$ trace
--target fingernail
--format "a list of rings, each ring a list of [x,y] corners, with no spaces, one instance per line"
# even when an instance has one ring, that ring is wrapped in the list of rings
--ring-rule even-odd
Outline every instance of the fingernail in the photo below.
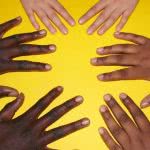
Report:
[[[104,34],[104,30],[99,30],[98,33],[99,34],[101,35]]]
[[[83,23],[83,19],[80,19],[79,22],[81,25]]]
[[[49,48],[49,50],[53,51],[52,52],[56,51],[56,46],[54,45],[50,45]]]
[[[70,23],[71,26],[74,26],[75,25],[75,21],[72,20]]]
[[[100,109],[101,112],[106,112],[107,108],[106,106],[101,106]]]
[[[61,91],[59,92],[63,91],[63,87],[62,86],[58,86],[57,89],[57,91]]]
[[[50,65],[46,64],[45,67],[46,70],[51,70],[52,68]]]
[[[97,64],[97,58],[92,58],[91,60],[91,64],[95,64],[93,65]]]
[[[90,120],[89,119],[85,119],[81,122],[83,123],[81,124],[85,126],[90,124]]]
[[[124,93],[121,93],[120,96],[121,99],[126,99],[127,97],[128,96]]]
[[[116,35],[119,35],[121,33],[117,31],[118,32],[113,33]]]
[[[62,31],[64,34],[68,34],[68,30],[67,29],[63,29]]]
[[[144,103],[141,103],[141,107],[144,108],[150,105],[150,104],[146,102],[142,102]]]
[[[78,103],[83,102],[83,97],[81,96],[79,96],[75,98],[75,101]]]
[[[99,132],[100,134],[104,134],[104,129],[103,128],[99,128]]]
[[[97,53],[102,54],[104,53],[104,48],[98,48],[97,51]]]
[[[93,32],[93,30],[89,29],[88,28],[87,32],[90,36]]]
[[[40,35],[45,35],[47,33],[46,30],[42,30],[40,31],[39,32]]]
[[[105,76],[102,74],[103,75],[98,75],[97,78],[102,81],[103,81]]]
[[[17,20],[21,20],[22,18],[20,16],[15,19]]]
[[[39,30],[40,28],[41,27],[37,24],[34,25],[36,30]]]
[[[14,97],[18,96],[18,92],[14,91],[13,91],[9,93],[9,96],[13,96]]]
[[[104,94],[104,100],[106,101],[110,101],[111,99],[111,95],[110,94],[106,94],[105,96]]]

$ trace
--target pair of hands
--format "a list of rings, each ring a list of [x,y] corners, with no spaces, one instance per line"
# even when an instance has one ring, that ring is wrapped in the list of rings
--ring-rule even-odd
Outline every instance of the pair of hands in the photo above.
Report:
[[[93,33],[97,30],[98,34],[104,34],[121,16],[121,19],[119,23],[116,28],[116,31],[120,31],[124,26],[128,20],[128,19],[134,10],[137,4],[138,4],[138,0],[100,0],[91,8],[79,19],[79,23],[82,24],[86,23],[89,20],[93,17],[98,14],[97,18],[87,30],[88,34],[92,34]],[[56,27],[64,34],[68,34],[68,28],[64,25],[59,16],[60,16],[65,19],[65,20],[69,25],[73,26],[75,25],[75,21],[73,18],[65,8],[60,4],[58,0],[21,0],[21,2],[30,20],[34,27],[39,31],[40,27],[35,17],[35,13],[37,15],[53,35],[56,31]]]
[[[22,93],[20,94],[14,89],[8,87],[4,87],[0,86],[0,97],[11,96],[17,96],[16,100],[13,101],[5,106],[0,113],[0,131],[1,129],[0,138],[0,150],[15,150],[19,149],[24,150],[50,150],[47,145],[55,141],[83,128],[88,126],[90,123],[89,119],[85,118],[79,120],[75,122],[52,129],[46,132],[45,129],[51,125],[65,114],[79,105],[83,102],[83,97],[77,96],[56,107],[48,112],[48,113],[39,118],[40,114],[63,92],[63,88],[59,86],[53,89],[46,95],[42,98],[33,106],[27,111],[19,117],[13,119],[15,113],[21,106],[23,104],[24,96]],[[108,94],[104,96],[105,102],[107,103],[108,107],[104,105],[100,107],[100,111],[103,118],[112,135],[112,137],[109,133],[103,126],[99,130],[100,135],[110,150],[145,150],[150,150],[150,122],[144,114],[132,100],[125,94],[123,93],[119,96],[123,103],[130,113],[132,117],[132,120],[112,96]],[[114,116],[112,116],[108,108],[109,107]],[[115,142],[113,138],[115,138]],[[116,123],[115,118],[117,121]]]

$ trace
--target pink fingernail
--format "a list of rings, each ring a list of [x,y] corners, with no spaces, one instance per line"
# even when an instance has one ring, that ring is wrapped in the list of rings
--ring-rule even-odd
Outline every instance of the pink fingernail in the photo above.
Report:
[[[50,50],[53,52],[57,51],[56,50],[56,46],[54,45],[50,45],[49,47],[49,51]]]
[[[78,104],[79,103],[83,102],[83,97],[81,96],[79,96],[75,98],[75,100]]]
[[[91,63],[95,65],[96,63],[97,65],[97,58],[92,58],[91,61]]]
[[[86,119],[82,121],[82,125],[84,125],[85,126],[90,124],[90,120]]]
[[[47,33],[46,30],[42,30],[40,31],[39,32],[40,35],[45,35]]]
[[[104,53],[104,48],[98,48],[97,51],[97,53],[102,54]]]
[[[141,105],[142,108],[144,108],[150,105],[149,103],[145,102],[144,101]]]
[[[104,134],[104,129],[103,128],[99,128],[99,132],[100,134]]]
[[[126,99],[127,97],[128,96],[124,93],[121,93],[120,96],[121,99]]]
[[[97,78],[102,81],[103,81],[105,76],[102,74],[103,75],[98,75]]]
[[[53,68],[51,66],[47,64],[46,66],[45,64],[45,69],[47,70],[51,70]]]
[[[105,106],[101,106],[100,109],[101,112],[106,112],[107,111],[107,107]]]
[[[106,94],[104,97],[105,102],[106,101],[110,101],[111,99],[111,95],[110,94]]]

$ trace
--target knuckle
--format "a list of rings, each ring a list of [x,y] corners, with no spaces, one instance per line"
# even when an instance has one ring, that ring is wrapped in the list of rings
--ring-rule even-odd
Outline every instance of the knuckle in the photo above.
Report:
[[[127,114],[121,114],[118,118],[119,121],[123,123],[129,123],[129,122]]]
[[[114,127],[112,130],[112,132],[113,136],[118,137],[122,135],[123,131],[123,129],[119,127],[118,129],[118,127]]]

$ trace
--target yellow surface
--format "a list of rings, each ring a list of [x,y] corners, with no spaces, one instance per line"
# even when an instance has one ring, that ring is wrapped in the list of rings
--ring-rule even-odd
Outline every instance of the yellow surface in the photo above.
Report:
[[[33,42],[39,44],[46,44],[53,43],[57,45],[57,52],[47,55],[23,57],[18,59],[26,59],[34,61],[48,62],[53,65],[53,70],[45,73],[13,73],[5,74],[0,76],[0,84],[10,86],[15,88],[26,95],[26,99],[24,105],[17,114],[18,115],[25,111],[47,92],[54,87],[58,85],[64,86],[65,90],[63,94],[45,111],[47,111],[55,106],[76,95],[82,95],[85,99],[84,104],[75,109],[54,124],[53,127],[65,124],[87,116],[91,119],[91,126],[67,137],[52,144],[51,147],[66,150],[71,150],[75,149],[84,150],[108,150],[100,138],[98,132],[98,128],[105,125],[99,113],[99,106],[104,103],[102,98],[104,94],[109,93],[113,94],[119,102],[118,95],[121,92],[126,92],[139,104],[141,99],[149,93],[150,87],[150,82],[144,81],[125,81],[104,83],[97,80],[96,75],[100,73],[111,71],[118,67],[92,67],[89,62],[90,58],[96,56],[96,48],[106,45],[111,45],[117,43],[123,42],[115,39],[114,40],[113,33],[115,28],[113,27],[103,36],[99,36],[96,34],[89,36],[86,34],[86,30],[92,20],[83,26],[77,24],[74,28],[69,27],[69,34],[65,36],[58,32],[55,36],[48,33],[46,38]],[[8,35],[25,32],[30,32],[34,30],[27,17],[19,1],[20,0],[7,0],[3,1],[1,0],[0,11],[0,22],[5,22],[5,21],[20,15],[23,19],[23,23],[6,34]],[[149,18],[150,18],[149,0],[141,1],[123,31],[136,33],[150,37],[150,32],[149,28],[150,24]],[[62,4],[66,7],[77,21],[80,16],[96,2],[96,0],[89,0],[71,1],[61,0]],[[0,103],[0,108],[6,104],[6,103],[11,100],[5,99]],[[146,109],[145,112],[150,119],[150,110]]]

